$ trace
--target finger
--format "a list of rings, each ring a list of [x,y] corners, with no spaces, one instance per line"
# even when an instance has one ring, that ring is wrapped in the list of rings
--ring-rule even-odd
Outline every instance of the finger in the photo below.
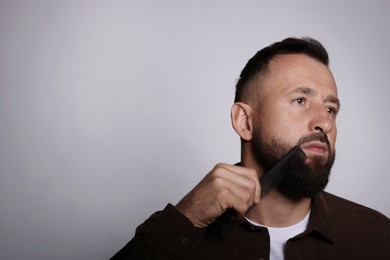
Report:
[[[225,164],[221,163],[216,166],[215,169],[220,170],[219,174],[224,175],[227,177],[227,173],[224,171],[228,171],[230,173],[229,178],[231,178],[244,187],[250,187],[255,184],[255,190],[254,203],[256,204],[260,203],[260,199],[261,189],[259,178],[257,172],[253,169],[248,168],[240,166]],[[239,179],[240,175],[246,177],[244,178],[240,178]],[[248,183],[248,179],[250,179],[251,183]]]
[[[247,190],[241,188],[233,185],[233,189],[230,189],[222,195],[225,197],[223,198],[226,202],[227,204],[227,208],[229,208],[233,209],[239,213],[241,215],[245,215],[245,214],[251,206],[252,208],[254,196],[247,192]]]
[[[215,173],[214,178],[224,180],[228,182],[229,183],[229,187],[233,188],[233,186],[238,186],[236,187],[241,188],[247,192],[253,194],[254,197],[257,192],[258,192],[257,189],[259,189],[259,183],[258,179],[253,175],[255,174],[238,174],[235,172],[227,171],[226,169],[220,170],[222,169],[219,169],[215,171]]]
[[[233,165],[222,163],[218,163],[215,168],[222,168],[232,172],[234,172],[238,174],[242,174],[247,175],[248,173],[251,174],[257,174],[255,170],[250,168],[245,167],[237,165]],[[250,172],[252,173],[249,173]]]
[[[221,202],[221,207],[225,210],[229,208],[233,208],[240,212],[244,212],[248,209],[254,204],[256,195],[256,184],[250,179],[244,176],[241,176],[236,174],[232,174],[231,178],[226,178],[227,173],[224,177],[219,177],[215,180],[214,185],[214,189],[216,192],[217,201]]]

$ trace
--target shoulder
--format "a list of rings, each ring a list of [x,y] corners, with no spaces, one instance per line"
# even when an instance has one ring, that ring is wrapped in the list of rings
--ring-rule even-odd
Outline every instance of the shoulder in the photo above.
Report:
[[[375,226],[380,226],[390,230],[390,219],[386,216],[378,211],[373,209],[349,200],[335,195],[324,191],[317,195],[316,200],[321,204],[323,204],[324,208],[330,216],[334,219],[345,220],[348,222],[352,222],[356,225],[357,224],[368,224]]]

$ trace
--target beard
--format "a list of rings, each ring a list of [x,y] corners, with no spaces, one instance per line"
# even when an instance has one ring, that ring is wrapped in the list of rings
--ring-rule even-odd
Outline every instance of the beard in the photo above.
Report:
[[[319,141],[325,143],[328,149],[328,154],[327,158],[323,156],[311,156],[303,162],[296,160],[290,160],[286,166],[288,170],[284,172],[283,181],[275,187],[281,194],[293,200],[298,200],[302,198],[308,198],[312,197],[324,189],[328,183],[331,169],[335,159],[335,151],[332,151],[326,134],[316,133],[301,138],[296,145],[302,146],[300,145],[314,141]],[[268,171],[293,147],[282,140],[274,137],[272,138],[264,138],[260,127],[254,132],[254,136],[252,142],[253,152],[257,163],[263,167],[265,173]]]

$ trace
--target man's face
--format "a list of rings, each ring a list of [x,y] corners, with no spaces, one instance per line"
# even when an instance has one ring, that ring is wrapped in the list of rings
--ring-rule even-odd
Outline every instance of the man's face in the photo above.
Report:
[[[292,198],[297,199],[311,196],[325,188],[328,181],[329,173],[335,159],[336,117],[339,107],[336,85],[328,67],[305,55],[299,54],[290,54],[277,56],[269,63],[268,70],[262,78],[259,88],[259,103],[255,110],[254,117],[254,136],[252,143],[254,155],[258,163],[267,171],[286,153],[295,145],[300,145],[308,157],[304,165],[292,165],[293,171],[286,173],[286,181],[278,187],[279,191]]]

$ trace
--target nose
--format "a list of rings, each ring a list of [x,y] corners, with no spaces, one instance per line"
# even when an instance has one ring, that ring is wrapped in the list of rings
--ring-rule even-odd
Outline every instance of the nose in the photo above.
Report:
[[[334,125],[334,121],[332,117],[328,112],[326,108],[322,107],[314,110],[311,116],[310,127],[309,125],[310,130],[316,132],[320,133],[327,134],[333,129]]]

